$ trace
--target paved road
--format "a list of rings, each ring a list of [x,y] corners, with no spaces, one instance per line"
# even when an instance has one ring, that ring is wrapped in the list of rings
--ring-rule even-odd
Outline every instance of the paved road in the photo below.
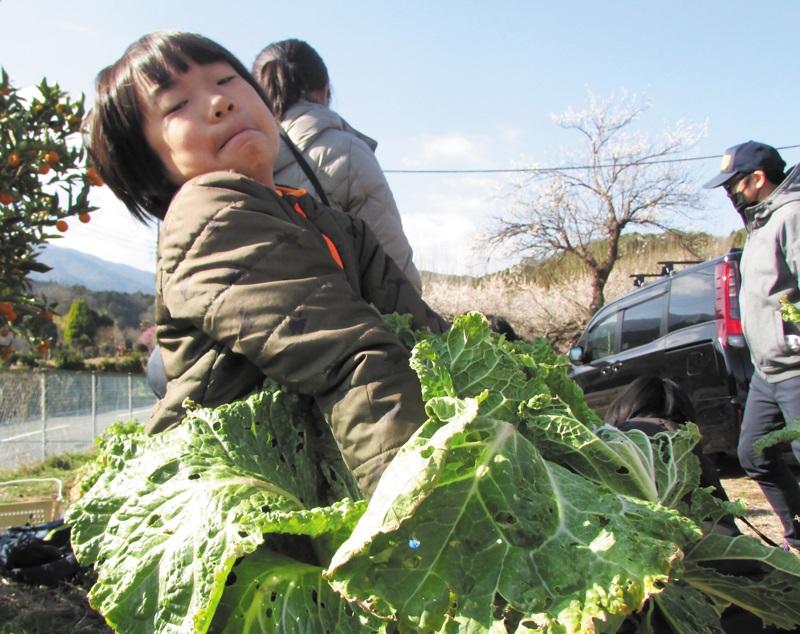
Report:
[[[0,470],[16,468],[25,464],[39,462],[46,456],[92,448],[95,437],[101,434],[104,429],[115,422],[136,419],[143,424],[149,417],[152,406],[130,410],[126,408],[109,412],[97,413],[94,423],[90,415],[58,416],[48,418],[44,430],[41,420],[31,420],[23,423],[7,424],[0,424]]]

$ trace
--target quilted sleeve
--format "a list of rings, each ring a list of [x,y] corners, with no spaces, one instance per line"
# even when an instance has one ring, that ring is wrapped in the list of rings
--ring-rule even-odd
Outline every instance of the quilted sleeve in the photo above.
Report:
[[[162,298],[172,318],[191,322],[210,338],[249,360],[269,378],[314,398],[330,425],[348,463],[365,493],[369,494],[394,453],[425,419],[418,380],[408,364],[408,352],[383,323],[376,311],[353,288],[342,269],[336,264],[320,232],[276,196],[253,195],[248,189],[255,182],[227,177],[225,182],[234,184],[225,188],[207,178],[180,191],[170,210],[170,230],[162,232],[162,257],[172,268],[163,277]],[[169,235],[181,236],[180,243],[169,244]]]

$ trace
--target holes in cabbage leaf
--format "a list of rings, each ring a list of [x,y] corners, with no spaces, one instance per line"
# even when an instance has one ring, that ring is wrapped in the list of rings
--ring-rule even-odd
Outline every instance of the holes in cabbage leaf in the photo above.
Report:
[[[422,562],[422,556],[413,556],[406,559],[403,563],[404,568],[409,569],[415,569],[419,567]]]
[[[228,587],[232,585],[237,582],[237,576],[232,570],[228,575],[225,582],[225,586]]]
[[[201,475],[197,473],[193,473],[188,476],[189,481],[190,480],[195,480],[200,479]]]
[[[498,525],[503,527],[507,527],[512,526],[517,523],[517,519],[515,515],[507,511],[498,511],[494,516],[494,522]]]

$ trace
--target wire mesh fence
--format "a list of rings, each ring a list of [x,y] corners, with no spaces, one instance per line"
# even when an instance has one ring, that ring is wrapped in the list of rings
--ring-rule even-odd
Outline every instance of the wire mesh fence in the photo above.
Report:
[[[0,371],[0,469],[14,468],[25,464],[44,460],[47,456],[90,448],[96,438],[108,426],[118,421],[138,420],[143,423],[148,419],[156,398],[142,375],[55,371],[40,372]]]

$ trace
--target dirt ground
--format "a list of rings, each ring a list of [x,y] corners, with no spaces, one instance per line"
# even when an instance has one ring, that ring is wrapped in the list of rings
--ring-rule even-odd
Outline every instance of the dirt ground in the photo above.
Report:
[[[764,497],[759,487],[743,474],[735,457],[724,457],[717,460],[718,470],[723,486],[731,500],[741,500],[745,502],[747,511],[746,517],[750,523],[772,540],[779,544],[783,542],[783,532],[782,525]],[[758,537],[754,531],[741,522],[736,522],[743,533],[753,536]],[[800,481],[800,466],[795,465],[793,471]]]
[[[85,595],[92,582],[88,579],[79,579],[53,588],[29,586],[0,578],[0,634],[96,634],[107,634],[114,631],[105,624],[103,618],[89,607]],[[782,541],[782,530],[780,524],[755,483],[744,476],[734,458],[723,458],[717,463],[723,485],[731,499],[740,499],[746,502],[748,521],[778,544]],[[739,522],[740,529],[745,533],[757,537],[747,526]],[[800,467],[796,472],[800,477]]]

